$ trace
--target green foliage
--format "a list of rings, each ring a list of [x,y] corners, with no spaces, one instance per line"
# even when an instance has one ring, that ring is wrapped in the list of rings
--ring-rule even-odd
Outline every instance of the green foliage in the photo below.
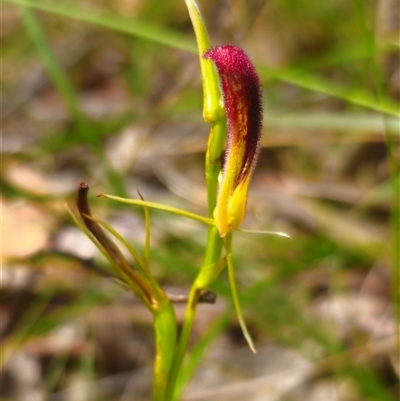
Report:
[[[390,385],[380,370],[373,365],[367,369],[350,350],[363,346],[364,342],[350,332],[348,345],[332,327],[336,326],[310,311],[321,293],[333,297],[354,292],[346,283],[348,275],[365,276],[376,266],[391,264],[392,302],[396,322],[399,318],[399,268],[400,262],[398,146],[399,138],[399,103],[389,92],[381,60],[398,52],[398,47],[375,42],[373,27],[377,2],[321,2],[301,1],[266,2],[267,11],[276,19],[275,41],[287,44],[288,49],[281,62],[268,64],[254,49],[264,49],[266,35],[247,32],[249,51],[253,50],[265,93],[265,128],[263,145],[270,147],[276,162],[271,169],[279,175],[312,181],[356,185],[356,179],[363,180],[362,171],[356,176],[345,175],[335,163],[353,163],[353,154],[346,151],[356,144],[385,143],[387,151],[384,161],[390,173],[370,178],[362,196],[355,200],[335,200],[333,220],[348,223],[348,229],[356,227],[379,240],[360,243],[345,231],[336,233],[327,229],[328,212],[322,216],[311,231],[294,222],[271,218],[268,211],[255,221],[258,229],[285,229],[292,234],[292,241],[275,237],[238,234],[233,243],[233,259],[237,268],[239,298],[247,320],[258,338],[273,340],[300,352],[316,364],[323,358],[338,358],[341,362],[329,369],[329,376],[341,381],[349,379],[356,384],[360,399],[373,400],[393,400],[396,387]],[[5,156],[6,164],[27,163],[34,165],[41,160],[51,160],[50,169],[57,173],[59,164],[75,169],[96,187],[96,193],[102,192],[124,197],[132,196],[131,181],[141,174],[133,168],[128,172],[116,169],[105,150],[105,145],[131,124],[149,126],[152,135],[164,121],[199,127],[201,99],[200,80],[180,81],[182,59],[198,52],[182,0],[173,3],[150,1],[134,17],[123,15],[109,2],[3,0],[3,7],[13,7],[19,14],[21,27],[3,46],[4,63],[16,59],[15,66],[41,63],[50,88],[58,94],[66,106],[67,120],[65,124],[49,125],[33,120],[41,134],[38,139],[14,154]],[[63,62],[56,44],[58,37],[70,34],[75,27],[80,27],[118,44],[125,59],[116,79],[128,91],[132,107],[120,114],[97,119],[82,111],[79,97],[82,89],[79,77],[91,54],[91,50],[74,65]],[[35,339],[46,336],[69,321],[85,317],[98,306],[119,303],[120,289],[110,294],[104,293],[96,277],[91,277],[74,294],[71,301],[55,309],[51,307],[53,296],[61,290],[53,284],[41,289],[10,335],[4,351],[7,357]],[[168,226],[169,222],[162,212],[152,218],[152,226],[161,225],[165,231],[163,240],[153,245],[149,258],[160,282],[171,285],[194,282],[202,261],[204,242]],[[226,311],[205,333],[183,361],[183,374],[177,376],[177,394],[182,394],[184,387],[207,356],[207,349],[235,318]],[[62,227],[68,219],[52,205],[65,197],[51,193],[39,193],[18,185],[2,174],[3,197],[32,202],[50,213]],[[57,387],[69,355],[54,358],[48,371],[45,387],[50,394]],[[94,202],[100,214],[116,210],[138,214],[146,228],[145,211],[100,199]],[[165,82],[178,82],[179,92],[153,92],[157,74],[166,74]],[[231,297],[227,278],[223,275],[210,287],[230,305]],[[89,352],[83,355],[79,369],[95,376],[100,373],[93,355]],[[254,199],[264,206],[262,194],[271,188],[261,186],[262,179],[254,183]],[[218,262],[222,244],[207,253],[208,265]],[[206,152],[206,130],[202,125],[202,146],[194,148],[193,153]],[[240,38],[241,33],[230,36],[229,28],[221,27],[216,37]],[[328,204],[323,197],[310,192],[314,207]],[[224,142],[220,139],[209,159],[218,160]],[[307,281],[307,276],[323,275],[323,285]],[[195,211],[197,206],[185,199],[179,207]],[[220,167],[209,163],[209,175],[216,176]],[[169,323],[160,322],[159,337],[167,332]],[[223,139],[225,132],[223,124],[215,129],[218,137]],[[214,198],[217,190],[214,182],[209,201]],[[99,258],[95,263],[108,267],[108,262]],[[199,5],[216,12],[206,1]],[[194,158],[190,160],[200,172],[201,167]],[[245,26],[244,18],[238,22],[236,28]],[[214,16],[206,13],[206,21],[213,21]],[[168,133],[171,141],[175,132],[172,128]],[[182,359],[187,346],[182,344]],[[307,207],[307,212],[313,214],[313,207]],[[182,172],[188,167],[182,162]],[[45,266],[43,261],[34,268]],[[212,206],[207,217],[212,217]]]

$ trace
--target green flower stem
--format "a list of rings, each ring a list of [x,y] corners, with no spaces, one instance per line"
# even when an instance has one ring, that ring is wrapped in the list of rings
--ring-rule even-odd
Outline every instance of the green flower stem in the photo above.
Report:
[[[211,45],[207,29],[197,5],[194,0],[185,0],[189,13],[196,37],[197,42],[201,73],[203,85],[203,117],[206,122],[213,123],[221,118],[225,117],[225,110],[219,82],[219,78],[214,65],[211,61],[203,58],[203,54],[207,52],[210,49]]]
[[[191,333],[196,312],[197,305],[201,290],[194,285],[192,285],[188,301],[178,345],[176,349],[168,380],[168,384],[165,395],[164,401],[172,401],[174,400],[176,385],[178,377],[186,352]]]
[[[176,349],[173,363],[171,367],[168,386],[166,394],[165,401],[171,401],[176,400],[176,385],[187,349],[196,313],[197,306],[200,294],[206,288],[218,277],[225,265],[225,259],[220,259],[220,257],[223,245],[217,228],[214,226],[209,228],[208,240],[204,262],[202,267],[194,283],[191,288],[185,313],[178,345]]]
[[[204,99],[203,106],[203,119],[212,124],[206,155],[205,164],[206,181],[207,185],[208,213],[209,220],[213,221],[213,215],[216,203],[218,187],[218,179],[221,169],[221,163],[220,158],[226,138],[226,121],[224,104],[218,74],[213,63],[203,58],[203,54],[207,52],[211,46],[208,33],[200,12],[194,0],[185,0],[194,29],[198,46],[200,66],[202,78]],[[199,297],[202,291],[212,284],[225,266],[225,259],[221,259],[221,254],[223,247],[223,243],[217,228],[213,224],[209,228],[207,245],[203,264],[191,288],[181,332],[169,378],[165,401],[175,401],[177,397],[176,390],[176,385],[187,349],[195,317]]]
[[[226,115],[219,77],[218,73],[214,64],[211,60],[204,59],[203,55],[211,48],[211,44],[206,26],[201,15],[199,8],[194,0],[185,0],[196,36],[202,80],[203,92],[203,117],[205,121],[212,124],[208,142],[206,157],[206,172],[208,203],[208,217],[213,218],[217,195],[218,182],[218,178],[221,168],[221,163],[220,158],[226,138]]]
[[[165,396],[169,380],[169,374],[174,357],[177,337],[177,323],[174,309],[170,301],[165,297],[164,302],[160,303],[160,309],[154,313],[155,346],[156,354],[154,364],[153,401],[165,401]]]

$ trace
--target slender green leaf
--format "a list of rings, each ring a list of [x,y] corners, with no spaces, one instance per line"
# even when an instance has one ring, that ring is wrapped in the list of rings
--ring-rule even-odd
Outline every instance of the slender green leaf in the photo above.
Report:
[[[28,7],[43,11],[63,17],[65,17],[111,29],[128,34],[134,35],[161,44],[196,53],[196,46],[193,40],[188,39],[183,35],[167,29],[159,27],[136,18],[129,18],[118,15],[112,15],[92,9],[85,8],[80,2],[69,2],[69,4],[48,0],[3,0],[5,2]]]

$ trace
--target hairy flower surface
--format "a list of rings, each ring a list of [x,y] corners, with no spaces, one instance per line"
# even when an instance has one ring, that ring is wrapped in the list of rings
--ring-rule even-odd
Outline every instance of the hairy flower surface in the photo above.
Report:
[[[214,218],[221,237],[225,237],[227,233],[240,225],[245,215],[249,183],[256,163],[260,148],[260,141],[262,126],[262,95],[258,76],[254,67],[247,55],[238,47],[231,45],[223,45],[211,49],[202,56],[214,62],[220,77],[227,120],[228,135],[225,158],[225,162],[220,183],[216,207],[214,213]]]

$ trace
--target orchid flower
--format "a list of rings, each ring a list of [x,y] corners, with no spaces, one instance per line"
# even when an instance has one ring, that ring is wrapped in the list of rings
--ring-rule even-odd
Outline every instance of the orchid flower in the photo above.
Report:
[[[262,126],[262,95],[258,76],[254,67],[247,55],[238,47],[231,45],[223,45],[211,49],[205,53],[203,57],[214,62],[219,74],[227,120],[228,135],[225,158],[225,163],[220,181],[216,207],[214,213],[214,219],[221,237],[225,237],[229,232],[240,225],[245,215],[248,188],[260,149],[260,141]]]

